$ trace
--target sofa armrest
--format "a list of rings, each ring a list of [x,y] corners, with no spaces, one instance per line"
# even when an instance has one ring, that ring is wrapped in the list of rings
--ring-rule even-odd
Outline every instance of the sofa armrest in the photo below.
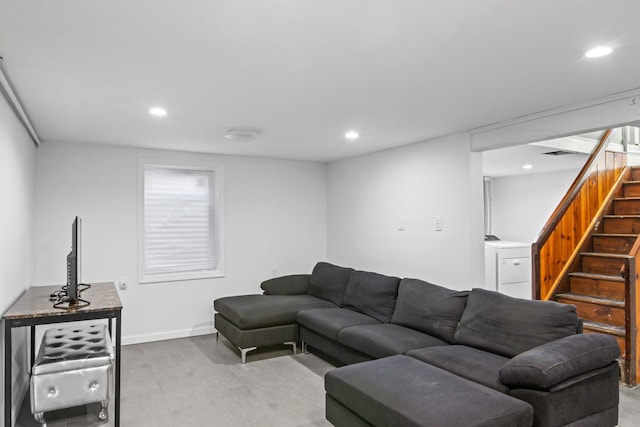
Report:
[[[291,275],[278,277],[264,281],[260,286],[263,290],[265,295],[292,295],[307,294],[309,283],[309,278],[312,276],[308,274],[301,274],[299,275]]]
[[[499,378],[502,383],[511,388],[524,388],[547,389],[565,380],[607,365],[620,356],[620,350],[616,340],[613,336],[602,334],[578,334],[565,337],[534,348],[515,356],[502,367],[499,373]]]

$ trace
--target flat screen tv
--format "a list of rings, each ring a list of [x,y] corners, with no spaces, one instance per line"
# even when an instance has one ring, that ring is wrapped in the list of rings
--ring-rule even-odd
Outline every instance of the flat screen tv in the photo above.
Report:
[[[55,301],[54,308],[75,309],[89,305],[89,302],[80,298],[81,292],[89,288],[89,285],[82,284],[81,280],[82,250],[82,219],[76,215],[72,225],[72,233],[71,250],[67,256],[66,260],[67,272],[67,280],[61,291],[56,292],[51,296]]]
[[[71,251],[67,257],[67,277],[66,292],[69,302],[73,303],[79,299],[78,285],[81,283],[81,245],[82,221],[80,217],[76,216],[72,225],[72,244]]]

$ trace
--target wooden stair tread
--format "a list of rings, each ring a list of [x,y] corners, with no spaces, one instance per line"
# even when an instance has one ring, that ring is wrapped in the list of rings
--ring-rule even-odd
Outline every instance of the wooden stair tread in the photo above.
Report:
[[[623,327],[610,325],[598,322],[583,320],[583,328],[591,331],[609,334],[618,336],[623,337],[626,335],[625,328]]]
[[[624,308],[626,303],[622,300],[618,300],[598,297],[569,293],[563,293],[561,294],[557,294],[557,298],[560,299],[561,298],[572,301],[577,301],[607,306],[614,307],[619,307]]]
[[[593,232],[592,237],[637,237],[638,235],[639,234],[634,234],[628,233],[630,234],[620,233],[594,233]]]
[[[618,197],[620,198],[616,198],[612,199],[615,201],[627,200],[636,201],[640,201],[640,197]]]
[[[607,253],[601,252],[583,252],[579,255],[584,256],[600,257],[607,258],[616,258],[623,259],[632,258],[634,257],[628,254]]]
[[[636,219],[640,218],[640,215],[630,215],[626,214],[622,215],[620,214],[614,215],[616,214],[612,214],[610,215],[603,215],[603,218],[615,219],[616,218],[631,218]]]
[[[570,272],[569,276],[585,278],[593,279],[598,280],[603,280],[619,282],[624,283],[625,279],[623,277],[619,276],[606,275],[593,273],[577,272]]]

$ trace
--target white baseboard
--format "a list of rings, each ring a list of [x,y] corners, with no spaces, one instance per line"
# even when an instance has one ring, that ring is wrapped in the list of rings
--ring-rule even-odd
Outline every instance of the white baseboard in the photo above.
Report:
[[[211,334],[217,332],[213,326],[205,326],[203,327],[179,330],[165,331],[156,333],[124,336],[122,338],[122,345],[138,344],[141,343],[166,340]]]

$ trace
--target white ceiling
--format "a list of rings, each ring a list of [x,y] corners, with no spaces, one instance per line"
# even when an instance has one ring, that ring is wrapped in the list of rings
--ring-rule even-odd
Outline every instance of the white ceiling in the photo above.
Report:
[[[640,15],[640,0],[483,0],[271,0],[138,0],[134,1],[42,0],[0,0],[0,52],[4,69],[42,141],[69,141],[324,161],[328,161],[436,137],[640,87],[640,27],[626,18]],[[237,125],[262,129],[259,140],[251,142],[229,142],[223,138],[224,130]],[[583,58],[584,50],[602,43],[614,47],[614,54],[597,60]],[[163,105],[170,113],[163,119],[150,117],[148,108]],[[355,142],[346,142],[342,133],[356,128],[363,136]]]
[[[489,150],[482,152],[483,166],[483,176],[495,177],[541,173],[563,170],[575,170],[576,174],[584,165],[595,147],[603,135],[604,131],[595,131],[582,134],[537,142],[536,143],[516,145],[511,147]],[[618,127],[608,140],[619,143],[621,131]],[[551,155],[552,152],[561,152],[561,155]],[[523,168],[528,164],[530,168]]]
[[[544,154],[557,149],[527,144],[500,149],[482,152],[483,158],[483,175],[488,176],[495,177],[541,173],[563,170],[572,170],[579,171],[584,165],[590,154],[578,153],[573,153],[556,156]],[[531,169],[524,169],[523,166],[527,164],[532,165]]]

